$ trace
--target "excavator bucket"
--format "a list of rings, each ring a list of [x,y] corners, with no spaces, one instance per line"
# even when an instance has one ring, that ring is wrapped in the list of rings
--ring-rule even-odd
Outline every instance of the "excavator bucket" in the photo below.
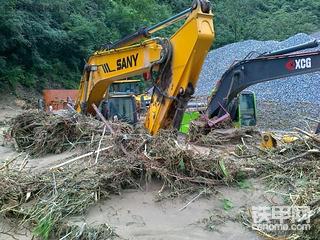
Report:
[[[262,133],[262,137],[261,146],[262,148],[269,149],[277,147],[277,142],[272,133],[268,132],[263,134]]]

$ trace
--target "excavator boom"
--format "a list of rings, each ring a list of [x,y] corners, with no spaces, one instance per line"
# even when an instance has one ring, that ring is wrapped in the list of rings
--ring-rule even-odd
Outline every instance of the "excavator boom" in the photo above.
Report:
[[[214,37],[213,18],[208,1],[204,0],[196,0],[190,8],[175,16],[150,28],[146,28],[115,43],[93,54],[89,59],[85,67],[83,75],[80,84],[79,94],[76,104],[77,111],[94,115],[96,114],[92,106],[94,104],[98,106],[105,97],[106,91],[109,85],[114,81],[127,78],[149,72],[153,75],[158,75],[154,80],[154,89],[150,106],[146,116],[145,126],[151,134],[155,134],[162,128],[168,128],[172,127],[179,128],[186,105],[194,91],[203,62],[211,46]],[[172,24],[186,17],[186,19],[183,25],[169,38],[150,38],[151,34]],[[133,44],[140,41],[141,43]]]
[[[118,49],[106,51],[101,51],[97,52],[89,58],[88,62],[86,65],[80,84],[79,95],[76,104],[77,111],[95,115],[95,112],[92,106],[92,104],[99,106],[100,102],[104,99],[105,94],[109,86],[112,82],[141,74],[147,71],[155,64],[159,64],[162,60],[163,48],[159,39],[155,39],[151,40],[148,40],[140,44],[130,46]]]
[[[225,109],[228,109],[228,105],[237,97],[240,92],[252,85],[273,80],[320,71],[320,51],[297,53],[290,53],[292,52],[306,49],[307,48],[319,46],[319,41],[312,41],[312,42],[298,46],[266,54],[254,59],[246,59],[236,63],[227,70],[223,75],[220,81],[218,81],[208,105],[207,114],[209,118],[220,117],[225,113]]]
[[[197,7],[189,16],[185,23],[170,39],[170,44],[172,48],[171,64],[164,65],[163,73],[156,82],[150,106],[146,116],[145,126],[153,135],[162,128],[168,128],[173,127],[179,129],[182,120],[183,114],[187,106],[187,103],[193,94],[195,89],[202,66],[212,43],[214,36],[212,16],[212,12],[203,13],[201,1],[199,1]],[[208,8],[203,9],[208,10]]]

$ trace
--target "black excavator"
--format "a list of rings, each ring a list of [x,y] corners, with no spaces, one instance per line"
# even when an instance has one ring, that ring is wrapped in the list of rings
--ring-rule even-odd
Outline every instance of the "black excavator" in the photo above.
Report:
[[[303,50],[317,47],[320,45],[320,41],[316,40],[307,43],[276,51],[263,54],[255,58],[248,57],[241,61],[235,63],[224,73],[221,79],[217,83],[207,106],[206,113],[206,121],[207,127],[211,128],[223,121],[227,119],[231,119],[236,127],[245,126],[252,126],[256,125],[256,105],[255,94],[250,91],[243,91],[249,87],[256,84],[273,80],[320,71],[320,51],[307,52]],[[320,123],[317,131],[320,132]]]

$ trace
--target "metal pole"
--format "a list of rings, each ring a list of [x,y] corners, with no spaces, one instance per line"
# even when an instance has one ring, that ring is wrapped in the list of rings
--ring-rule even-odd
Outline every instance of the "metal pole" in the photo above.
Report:
[[[123,38],[110,45],[110,44],[105,45],[101,48],[106,49],[113,49],[123,47],[130,44],[137,42],[145,38],[149,38],[151,34],[160,30],[165,27],[169,26],[175,23],[180,20],[187,18],[188,15],[192,12],[193,8],[191,7],[181,12],[176,15],[169,18],[153,26],[145,28],[143,28],[134,33]]]
[[[187,9],[159,23],[146,29],[146,31],[150,34],[151,34],[165,27],[169,26],[178,21],[187,17],[192,11],[192,7],[191,7]]]

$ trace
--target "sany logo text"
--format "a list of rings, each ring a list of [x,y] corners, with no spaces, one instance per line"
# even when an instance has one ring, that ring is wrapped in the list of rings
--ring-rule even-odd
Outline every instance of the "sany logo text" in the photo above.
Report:
[[[292,59],[287,62],[285,66],[287,70],[291,71],[295,70],[308,69],[312,67],[312,62],[311,58],[302,58],[300,59],[296,59],[294,60]]]

